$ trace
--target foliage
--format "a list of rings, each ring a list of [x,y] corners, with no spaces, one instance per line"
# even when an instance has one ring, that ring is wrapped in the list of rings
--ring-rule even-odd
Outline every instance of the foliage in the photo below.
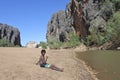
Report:
[[[106,37],[104,37],[105,35],[105,33],[101,33],[99,32],[96,34],[88,35],[86,39],[86,42],[85,43],[87,46],[96,45],[100,46],[101,45],[107,41]]]
[[[73,48],[79,45],[80,43],[80,41],[79,36],[73,33],[69,33],[68,36],[69,40],[68,41],[64,43],[63,47],[72,47]]]
[[[113,3],[120,2],[120,0],[111,0]]]
[[[45,42],[40,42],[39,47],[40,45],[43,49],[47,49],[47,43]]]
[[[118,11],[120,8],[120,0],[110,0],[114,5],[115,11]]]
[[[14,47],[14,43],[13,45],[9,40],[0,39],[0,47]]]
[[[104,8],[104,10],[108,11],[113,8],[113,3],[108,0],[106,0],[103,6]]]
[[[92,33],[92,34],[87,36],[85,44],[89,46],[94,45],[98,45],[99,46],[105,43],[106,42],[112,41],[113,42],[118,42],[119,44],[120,40],[120,12],[116,12],[115,14],[114,12],[113,18],[112,18],[107,22],[105,32],[100,33],[102,32]]]
[[[94,45],[99,46],[103,44],[104,42],[105,44],[106,38],[104,37],[105,35],[106,25],[106,21],[100,17],[97,17],[97,18],[91,21],[89,30],[90,32],[90,36],[89,34],[86,38],[86,41],[84,42],[87,46],[91,46]]]
[[[114,10],[114,4],[108,0],[106,0],[104,4],[103,4],[100,12],[102,13],[100,15],[105,19],[103,20],[107,20],[106,21],[112,17]]]
[[[113,18],[109,21],[108,22],[106,27],[107,29],[107,35],[111,41],[116,42],[116,41],[120,41],[120,12],[116,12],[113,16]]]
[[[51,39],[50,37],[48,41],[47,41],[49,48],[54,49],[59,49],[61,47],[62,43],[63,42],[59,42],[61,41],[54,39],[52,36]]]
[[[65,42],[61,42],[58,40],[54,40],[54,38],[49,39],[48,44],[49,47],[53,49],[67,48],[73,48],[79,45],[80,43],[79,36],[73,33],[69,33],[68,36],[69,40],[68,40]]]

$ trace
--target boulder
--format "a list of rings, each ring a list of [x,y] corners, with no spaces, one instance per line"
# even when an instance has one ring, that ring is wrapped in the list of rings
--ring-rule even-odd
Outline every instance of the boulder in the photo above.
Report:
[[[76,52],[81,52],[88,51],[88,47],[83,44],[81,44],[73,50]]]
[[[91,34],[97,34],[98,32],[102,32],[100,33],[105,32],[106,28],[105,29],[106,25],[106,21],[102,18],[103,17],[97,16],[97,18],[91,21],[90,24],[91,25],[89,29],[89,30]]]
[[[120,47],[117,47],[117,50],[120,50]]]
[[[26,48],[38,48],[38,43],[34,41],[30,41],[26,44]]]

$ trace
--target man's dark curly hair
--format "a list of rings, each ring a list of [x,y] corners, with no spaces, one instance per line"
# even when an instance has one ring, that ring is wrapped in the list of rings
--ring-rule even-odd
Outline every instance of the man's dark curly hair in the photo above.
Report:
[[[46,53],[46,50],[42,49],[41,52],[42,53]]]

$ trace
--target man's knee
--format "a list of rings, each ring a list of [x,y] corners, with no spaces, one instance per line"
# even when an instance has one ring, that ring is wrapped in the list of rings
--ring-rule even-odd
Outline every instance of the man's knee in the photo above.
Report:
[[[51,64],[51,67],[54,67],[56,65]]]

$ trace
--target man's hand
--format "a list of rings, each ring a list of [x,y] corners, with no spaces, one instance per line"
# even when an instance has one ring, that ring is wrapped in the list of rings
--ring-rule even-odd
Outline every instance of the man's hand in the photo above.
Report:
[[[35,64],[38,65],[40,64],[40,61],[39,61]]]
[[[47,63],[48,56],[46,56],[46,61]]]
[[[46,59],[48,59],[48,56],[46,56]]]
[[[38,65],[38,63],[35,64]]]

